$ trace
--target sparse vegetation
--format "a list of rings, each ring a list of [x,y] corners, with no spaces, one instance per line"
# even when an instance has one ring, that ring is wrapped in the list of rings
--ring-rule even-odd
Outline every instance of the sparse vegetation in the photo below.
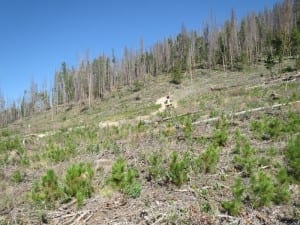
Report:
[[[22,202],[25,208],[30,201],[34,206],[26,209],[43,210],[43,220],[50,222],[55,219],[47,217],[51,209],[53,213],[63,205],[76,202],[78,208],[69,205],[71,211],[85,212],[96,205],[107,210],[114,208],[116,213],[121,204],[132,205],[140,210],[137,202],[144,202],[142,214],[150,217],[162,211],[167,215],[163,219],[169,222],[191,224],[201,224],[204,220],[216,222],[221,221],[214,215],[219,209],[231,215],[227,220],[244,217],[244,212],[255,213],[263,207],[268,207],[271,211],[274,207],[291,209],[292,205],[297,204],[294,189],[298,186],[297,169],[297,155],[299,134],[299,113],[297,107],[284,105],[280,108],[251,112],[235,116],[229,116],[235,112],[274,103],[266,97],[275,90],[282,96],[281,102],[298,101],[297,86],[292,82],[266,87],[258,87],[251,89],[243,87],[222,90],[217,93],[203,88],[207,79],[222,80],[230,83],[243,82],[247,78],[249,83],[256,79],[264,79],[250,73],[241,80],[236,74],[217,72],[204,77],[200,72],[194,74],[193,84],[188,83],[186,78],[182,77],[181,83],[184,88],[170,84],[169,79],[158,76],[162,84],[167,85],[173,92],[179,107],[164,112],[152,113],[160,107],[154,104],[156,99],[164,94],[160,86],[143,86],[143,99],[150,99],[149,102],[136,100],[137,93],[131,89],[125,90],[120,89],[122,96],[101,102],[101,106],[90,109],[77,117],[75,107],[54,117],[57,129],[45,134],[42,138],[37,138],[38,134],[23,134],[19,131],[12,132],[7,128],[1,131],[0,144],[0,186],[7,195],[0,195],[0,210],[7,210]],[[28,198],[20,196],[19,200],[13,199],[10,190],[17,190],[18,186],[30,191]],[[97,123],[105,120],[122,121],[111,126],[99,127]],[[45,131],[48,124],[39,119],[41,129]],[[198,122],[210,119],[211,112],[219,118],[206,122]],[[286,212],[289,218],[294,218],[295,213]],[[144,117],[134,117],[137,115],[147,115]],[[73,163],[79,160],[86,163]],[[123,207],[124,213],[130,212]],[[7,222],[12,220],[6,215]],[[5,174],[7,167],[10,172]],[[62,121],[64,115],[67,119]]]
[[[76,67],[62,63],[53,78],[53,86],[43,88],[32,81],[32,85],[17,102],[8,103],[0,91],[0,224],[249,224],[299,224],[300,218],[299,196],[300,166],[300,82],[299,78],[300,58],[300,34],[299,1],[285,0],[259,13],[251,12],[243,18],[237,19],[235,10],[222,26],[216,26],[215,21],[208,21],[201,31],[189,31],[183,26],[181,32],[149,46],[140,41],[140,49],[125,48],[123,56],[98,56],[92,60],[87,53]],[[157,103],[168,95],[172,97],[172,106],[165,110]]]

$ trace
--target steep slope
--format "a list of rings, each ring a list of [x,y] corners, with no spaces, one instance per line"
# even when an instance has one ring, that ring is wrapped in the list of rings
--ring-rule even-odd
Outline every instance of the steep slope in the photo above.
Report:
[[[82,106],[73,106],[72,109],[60,108],[54,113],[50,111],[12,124],[7,128],[1,130],[0,160],[1,164],[0,223],[29,224],[224,224],[299,224],[300,214],[299,206],[300,202],[299,183],[293,159],[289,158],[287,152],[292,152],[297,159],[300,127],[300,81],[298,73],[283,74],[274,79],[261,76],[256,68],[246,73],[198,70],[191,83],[187,77],[180,85],[171,84],[167,76],[161,76],[156,80],[151,80],[138,93],[128,89],[116,90],[110,97],[91,108],[83,110]],[[170,94],[176,103],[176,107],[160,111],[156,100]],[[232,114],[245,110],[249,112],[234,116]],[[111,123],[111,126],[103,126],[99,127],[99,123]],[[215,117],[220,119],[203,122],[198,122]],[[251,113],[251,108],[264,107]],[[282,104],[281,107],[271,108],[276,104]],[[121,166],[120,159],[124,159],[125,165]],[[83,183],[83,192],[78,191]],[[74,187],[75,193],[71,192],[71,186]],[[87,162],[91,167],[85,167]]]

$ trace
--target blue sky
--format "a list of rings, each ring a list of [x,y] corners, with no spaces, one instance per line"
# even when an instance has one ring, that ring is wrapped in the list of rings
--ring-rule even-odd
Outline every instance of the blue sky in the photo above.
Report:
[[[252,11],[260,11],[266,7],[272,7],[278,0],[211,0],[207,1],[197,0],[102,0],[0,0],[0,91],[8,101],[16,100],[23,95],[25,89],[29,89],[32,79],[41,87],[45,84],[50,88],[55,71],[59,69],[63,60],[69,65],[76,66],[78,62],[88,54],[91,59],[103,53],[110,55],[113,48],[116,54],[121,55],[125,46],[129,48],[137,48],[142,37],[146,47],[165,37],[173,36],[180,31],[183,23],[188,30],[192,29],[200,31],[202,26],[206,23],[213,14],[217,21],[218,25],[222,25],[225,19],[230,18],[231,9],[235,10],[238,18]]]

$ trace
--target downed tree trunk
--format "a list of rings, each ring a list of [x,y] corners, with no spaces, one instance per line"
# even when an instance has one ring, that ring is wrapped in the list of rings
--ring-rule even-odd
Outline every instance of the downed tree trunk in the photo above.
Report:
[[[229,89],[234,88],[242,87],[248,84],[235,84],[237,85],[223,86],[220,87],[216,86],[210,87],[210,90],[213,91],[220,91]]]
[[[279,82],[284,82],[288,83],[289,82],[293,82],[297,80],[299,77],[300,79],[300,73],[298,73],[298,74],[285,77],[277,79],[271,80],[267,80],[265,81],[261,84],[248,87],[246,87],[247,90],[252,89],[258,88],[259,87],[263,87],[270,86]]]
[[[190,115],[193,115],[200,112],[201,111],[196,110],[198,111],[195,111],[189,112],[174,116],[167,117],[163,118],[161,120],[155,121],[158,122],[162,122],[175,118],[182,117]]]
[[[289,105],[300,104],[300,101],[293,101],[295,102],[291,102],[283,104],[277,104],[270,106],[264,107],[260,107],[252,109],[242,111],[234,113],[229,114],[226,116],[230,117],[233,117],[243,115],[245,114],[254,112],[259,111],[263,111],[263,110],[279,108],[280,107]],[[222,117],[214,117],[212,118],[207,119],[203,120],[200,120],[192,123],[193,125],[197,125],[210,122],[216,121],[220,119]]]
[[[277,108],[283,106],[289,105],[298,104],[300,103],[300,101],[293,101],[295,102],[291,102],[283,104],[276,104],[271,106],[261,107],[256,108],[233,113],[227,115],[228,117],[232,117],[241,115],[257,111],[261,111],[263,110]],[[148,123],[147,124],[164,122],[172,119],[189,115],[193,115],[198,113],[201,111],[192,111],[194,112],[190,112],[182,114],[164,118],[156,121],[152,121]],[[215,117],[206,119],[196,121],[191,124],[196,125],[203,123],[206,123],[216,121],[220,119],[220,117]],[[208,117],[208,115],[206,115],[202,117]]]

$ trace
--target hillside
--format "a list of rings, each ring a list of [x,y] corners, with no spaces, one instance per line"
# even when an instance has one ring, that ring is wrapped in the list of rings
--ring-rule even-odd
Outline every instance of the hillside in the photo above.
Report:
[[[299,162],[300,114],[300,74],[294,71],[270,77],[262,65],[243,72],[230,72],[203,70],[195,70],[192,82],[188,76],[184,77],[181,84],[176,85],[169,82],[170,78],[166,75],[148,79],[147,86],[140,85],[137,89],[124,87],[113,92],[108,97],[89,108],[85,105],[78,105],[58,107],[55,113],[51,110],[15,122],[0,130],[0,224],[300,224]],[[170,94],[177,106],[160,111],[161,106],[155,104],[157,100]]]

